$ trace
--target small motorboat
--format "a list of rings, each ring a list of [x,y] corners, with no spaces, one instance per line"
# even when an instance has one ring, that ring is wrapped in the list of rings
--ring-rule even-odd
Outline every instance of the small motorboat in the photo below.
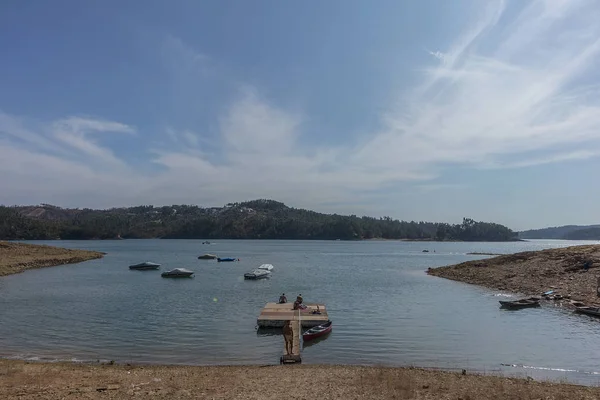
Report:
[[[258,269],[270,271],[274,268],[272,264],[263,264],[259,266]]]
[[[244,279],[253,280],[268,278],[270,277],[271,273],[269,270],[258,268],[254,270],[245,274],[244,275]]]
[[[202,244],[211,244],[211,242],[209,241],[203,241]]]
[[[540,303],[538,299],[531,298],[529,299],[524,299],[512,301],[499,301],[500,305],[501,303],[501,308],[516,309],[536,307],[540,307]]]
[[[233,262],[237,260],[236,258],[217,258],[217,261],[220,262]]]
[[[596,317],[600,317],[600,308],[596,307],[584,306],[579,306],[581,307],[576,307],[575,312],[584,314]]]
[[[217,256],[212,254],[207,254],[209,253],[202,255],[197,258],[199,259],[208,260],[217,259]]]
[[[318,326],[312,328],[304,332],[302,336],[304,341],[312,340],[325,335],[332,331],[332,321],[329,320],[325,323]]]
[[[159,269],[160,265],[160,264],[155,263],[151,262],[143,262],[138,264],[132,265],[129,266],[129,269],[134,270],[154,270]]]
[[[178,278],[191,277],[195,273],[192,271],[188,270],[184,268],[175,268],[175,269],[168,271],[162,273],[161,276],[164,277]]]

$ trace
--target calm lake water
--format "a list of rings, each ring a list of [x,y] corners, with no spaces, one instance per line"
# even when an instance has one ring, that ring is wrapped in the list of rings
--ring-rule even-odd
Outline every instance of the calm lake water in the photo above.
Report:
[[[509,253],[578,244],[584,242],[540,241],[508,243],[440,243],[377,241],[352,242],[336,241],[220,241],[204,246],[201,240],[125,240],[121,241],[69,241],[37,242],[72,248],[94,249],[108,253],[103,259],[80,264],[35,270],[0,278],[0,357],[51,360],[115,360],[119,362],[186,364],[277,364],[283,348],[283,337],[258,335],[255,329],[257,316],[266,302],[273,301],[284,291],[291,300],[300,292],[306,302],[325,302],[335,329],[329,337],[303,349],[303,363],[410,365],[451,369],[455,368],[556,379],[596,385],[600,382],[600,322],[549,306],[517,311],[500,310],[498,301],[508,294],[425,275],[425,269],[484,257],[465,255],[469,252]],[[126,266],[142,261],[162,263],[161,271],[182,266],[196,271],[195,278],[178,280],[160,278],[160,271],[131,271]],[[244,281],[243,274],[263,263],[275,265],[271,280]],[[197,256],[208,252],[224,257],[239,257],[242,261],[233,263],[197,260]]]

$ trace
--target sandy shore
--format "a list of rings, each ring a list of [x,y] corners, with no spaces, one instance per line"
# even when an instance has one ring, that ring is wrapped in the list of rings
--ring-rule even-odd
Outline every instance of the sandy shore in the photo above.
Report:
[[[465,399],[478,400],[498,399],[527,400],[535,399],[558,400],[576,399],[581,400],[600,398],[600,388],[534,381],[523,379],[475,375],[417,369],[346,366],[244,366],[219,367],[96,365],[61,363],[28,363],[20,361],[0,360],[0,399],[127,399],[131,398],[178,399],[182,398],[213,399],[314,399]]]
[[[49,246],[18,243],[0,241],[0,276],[15,274],[30,269],[77,263],[93,259],[101,258],[103,253],[94,251],[80,250],[73,250]]]
[[[597,280],[600,275],[600,245],[585,245],[531,252],[524,252],[481,260],[467,262],[456,265],[429,269],[428,274],[458,281],[479,285],[498,290],[503,290],[530,295],[539,296],[546,291],[554,290],[554,294],[559,294],[568,298],[591,305],[600,303],[600,299],[596,294]],[[590,262],[591,266],[587,271],[582,268],[585,262]],[[562,305],[568,305],[569,301],[563,301]]]

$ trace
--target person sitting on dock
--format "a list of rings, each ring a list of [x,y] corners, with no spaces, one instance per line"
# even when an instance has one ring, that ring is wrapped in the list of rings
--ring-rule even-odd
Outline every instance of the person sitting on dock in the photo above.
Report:
[[[285,342],[285,346],[286,354],[290,356],[293,352],[293,334],[292,321],[287,321],[284,326],[283,329],[283,333]]]
[[[287,299],[285,295],[285,293],[281,293],[283,294],[279,297],[279,304],[283,304],[287,303]]]

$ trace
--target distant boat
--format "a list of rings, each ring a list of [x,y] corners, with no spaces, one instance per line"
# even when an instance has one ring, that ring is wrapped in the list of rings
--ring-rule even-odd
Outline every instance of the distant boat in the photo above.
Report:
[[[535,299],[520,299],[522,300],[510,301],[499,301],[500,305],[501,303],[501,308],[516,309],[536,307],[540,307],[540,303],[539,300]]]
[[[325,335],[331,332],[332,330],[332,321],[327,321],[327,322],[318,326],[312,328],[303,333],[303,340],[306,341],[312,340]]]
[[[199,255],[198,259],[202,259],[206,260],[213,259],[217,259],[217,256],[212,254],[205,254],[200,256]]]
[[[217,261],[220,262],[233,262],[237,260],[236,258],[217,258]]]
[[[162,273],[161,276],[164,277],[181,278],[186,277],[190,277],[195,273],[192,271],[188,270],[184,268],[175,268],[175,269],[165,272]]]
[[[424,253],[428,253],[429,251],[430,250],[425,250],[427,249],[421,251]]]
[[[575,312],[584,314],[597,317],[600,317],[600,308],[594,307],[584,306],[582,307],[577,307],[575,311]]]
[[[259,266],[258,269],[270,271],[274,268],[272,264],[263,264]]]
[[[143,262],[138,264],[132,265],[129,266],[129,269],[134,270],[154,270],[159,269],[160,265],[160,264],[155,263],[151,262]]]
[[[203,241],[202,244],[211,244],[211,242],[209,241]]]
[[[248,273],[244,274],[244,278],[248,280],[253,280],[269,278],[271,274],[270,270],[260,269],[258,268]]]

